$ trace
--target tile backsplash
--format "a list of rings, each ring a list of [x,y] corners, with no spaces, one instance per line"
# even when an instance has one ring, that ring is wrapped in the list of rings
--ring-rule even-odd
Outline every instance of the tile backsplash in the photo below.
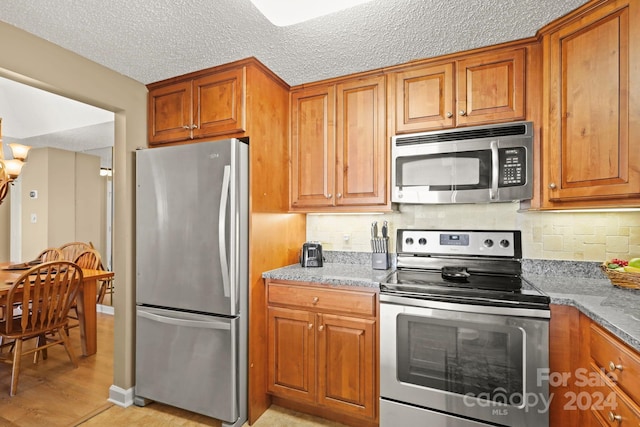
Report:
[[[494,204],[460,205],[398,205],[395,212],[384,214],[345,214],[341,215],[309,214],[307,218],[307,240],[321,241],[325,250],[363,252],[370,252],[370,226],[373,221],[378,221],[378,230],[385,219],[389,222],[391,246],[395,252],[395,230],[402,228],[483,229],[514,229],[522,231],[523,258],[587,261],[601,261],[615,257],[624,258],[640,257],[640,211],[620,212],[518,212],[519,203],[498,203]]]

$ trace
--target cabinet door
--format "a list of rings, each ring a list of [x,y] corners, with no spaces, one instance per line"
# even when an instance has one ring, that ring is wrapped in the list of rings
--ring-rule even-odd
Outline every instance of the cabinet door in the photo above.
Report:
[[[191,110],[191,100],[192,90],[191,81],[187,81],[169,85],[150,90],[148,97],[148,133],[149,143],[155,144],[189,139],[191,134],[192,115]]]
[[[588,366],[580,361],[580,312],[574,307],[559,305],[551,305],[551,317],[549,331],[549,367],[551,372],[557,374],[568,373],[572,376],[565,381],[557,381],[550,384],[549,392],[553,397],[550,402],[549,413],[549,426],[557,426],[576,427],[580,425],[580,412],[576,410],[567,410],[575,405],[575,399],[571,400],[581,391],[575,384],[574,374],[578,368]]]
[[[386,137],[385,80],[384,75],[338,84],[336,88],[337,103],[336,150],[336,206],[378,205],[385,205],[387,197],[387,172],[388,146]]]
[[[395,108],[396,124],[396,133],[404,133],[425,131],[453,127],[455,123],[454,109],[454,96],[453,63],[432,66],[395,73],[395,92],[396,104]]]
[[[335,151],[335,91],[334,86],[328,86],[297,91],[292,94],[291,100],[291,207],[311,207],[332,206],[334,201]]]
[[[193,123],[194,127],[193,134],[194,138],[243,132],[245,128],[245,67],[213,74],[193,80]]]
[[[524,119],[525,115],[525,49],[520,49],[510,50],[474,55],[466,59],[457,61],[457,125],[465,125],[487,123]]]
[[[318,403],[347,414],[370,418],[375,418],[377,400],[376,385],[377,370],[375,340],[375,320],[323,314],[319,314],[318,319],[317,331],[318,337]]]
[[[639,78],[629,70],[640,68],[640,59],[637,54],[640,31],[637,24],[640,20],[640,3],[624,1],[612,1],[550,35],[549,40],[549,79],[547,88],[549,97],[547,145],[543,151],[546,172],[543,184],[544,199],[553,202],[565,202],[610,199],[640,196],[640,123],[637,119],[640,101],[629,95],[640,91]]]
[[[315,348],[315,314],[306,311],[281,308],[268,307],[268,391],[279,396],[309,402],[315,402],[316,375],[315,366],[316,361]]]

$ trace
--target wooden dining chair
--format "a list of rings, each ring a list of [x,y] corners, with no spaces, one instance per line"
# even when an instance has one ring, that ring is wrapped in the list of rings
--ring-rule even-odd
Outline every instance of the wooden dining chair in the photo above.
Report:
[[[44,249],[33,261],[31,261],[27,264],[31,265],[35,265],[46,262],[59,260],[62,259],[62,252],[58,249],[54,247]],[[12,309],[14,313],[19,312],[22,308],[21,304],[17,303]],[[9,305],[0,307],[0,317],[4,317],[5,311],[7,311],[5,307],[10,307]],[[6,345],[5,341],[0,337],[0,349]]]
[[[99,285],[97,295],[96,304],[103,304],[107,293],[109,293],[111,298],[113,293],[113,278],[99,280]],[[97,269],[107,271],[101,259],[100,263]],[[92,242],[89,242],[90,247],[95,250],[95,248]]]
[[[59,247],[62,253],[62,259],[69,261],[74,261],[78,256],[81,252],[87,249],[94,249],[89,243],[79,242],[69,242],[64,244]]]
[[[99,253],[97,250],[89,248],[84,250],[77,255],[73,262],[83,269],[90,269],[97,270],[101,264],[101,258]],[[73,300],[69,314],[69,319],[71,320],[65,329],[67,333],[70,328],[79,327],[79,320],[77,308],[77,300]]]
[[[40,261],[41,263],[59,260],[63,260],[63,252],[59,249],[54,247],[50,247],[43,250],[35,259]]]
[[[10,395],[14,396],[17,391],[21,360],[24,355],[36,353],[55,345],[63,344],[74,367],[78,367],[78,362],[66,334],[62,331],[68,323],[68,315],[72,304],[76,297],[83,277],[82,270],[76,264],[66,261],[53,261],[40,264],[24,272],[11,286],[7,295],[7,302],[8,306],[19,304],[30,309],[24,310],[21,316],[15,316],[7,310],[0,322],[0,335],[5,339],[14,340],[15,344],[11,356],[2,360],[12,365],[12,372],[10,390]],[[38,338],[37,346],[27,349],[23,348],[23,341]]]

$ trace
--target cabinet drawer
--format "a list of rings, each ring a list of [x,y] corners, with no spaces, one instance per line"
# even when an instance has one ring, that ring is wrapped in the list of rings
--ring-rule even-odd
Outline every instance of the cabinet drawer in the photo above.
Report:
[[[591,378],[599,378],[598,385],[594,386],[589,395],[583,394],[579,394],[576,402],[579,408],[584,402],[584,398],[588,398],[591,408],[592,415],[603,425],[614,427],[637,426],[640,424],[640,413],[638,407],[624,396],[607,385],[607,382],[601,374],[591,370]]]
[[[301,285],[294,285],[274,283],[268,284],[268,304],[274,304],[295,306],[307,309],[346,313],[351,315],[372,316],[376,316],[376,300],[374,292],[327,289],[316,287]]]
[[[599,368],[608,373],[610,378],[614,379],[616,384],[636,402],[640,402],[640,382],[637,381],[640,376],[640,357],[614,338],[609,333],[597,326],[592,324],[590,330],[590,353],[592,358]]]

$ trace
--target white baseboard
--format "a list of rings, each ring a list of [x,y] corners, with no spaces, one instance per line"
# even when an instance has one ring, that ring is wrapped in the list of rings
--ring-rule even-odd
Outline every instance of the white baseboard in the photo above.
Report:
[[[125,408],[134,404],[134,387],[126,390],[114,385],[112,385],[109,390],[109,396],[108,401]]]
[[[97,303],[96,309],[97,307],[97,312],[102,313],[113,315],[114,315],[115,311],[113,306],[98,304]]]

